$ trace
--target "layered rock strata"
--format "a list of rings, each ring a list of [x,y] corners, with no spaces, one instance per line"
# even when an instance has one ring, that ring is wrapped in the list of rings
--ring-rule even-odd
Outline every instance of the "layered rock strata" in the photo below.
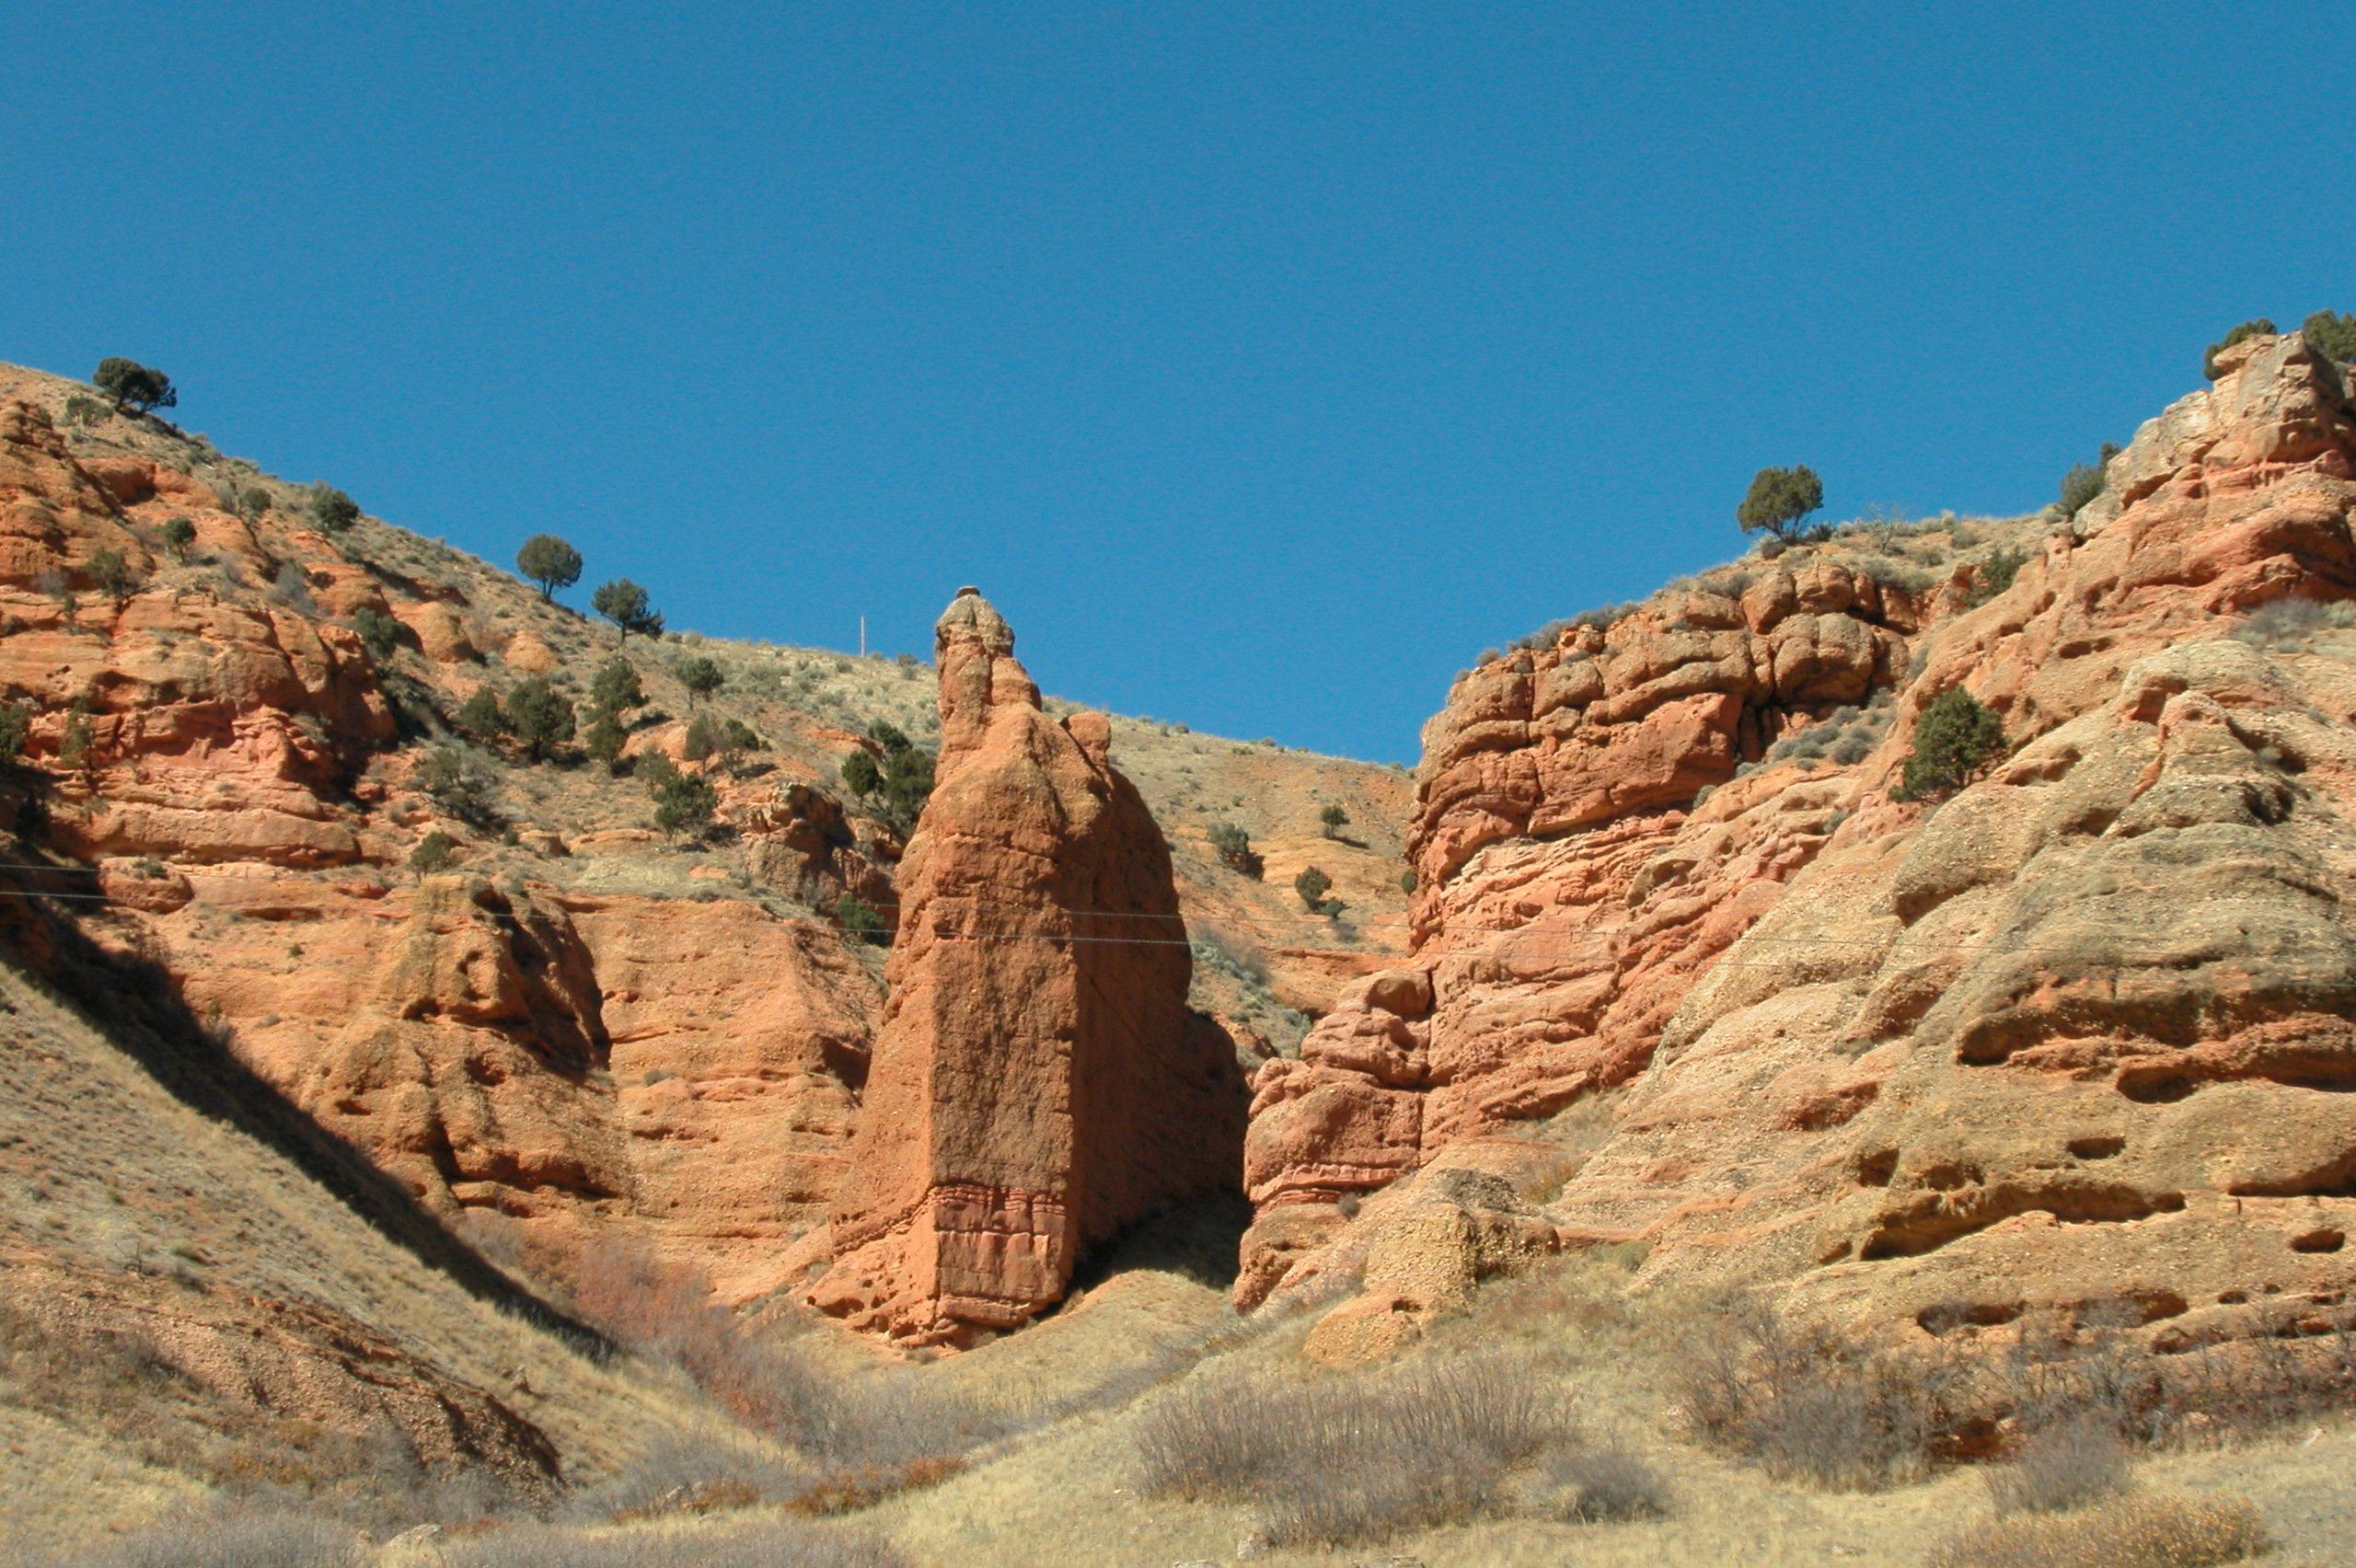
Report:
[[[1969,566],[1923,594],[1871,592],[1827,549],[1792,552],[1729,592],[1675,595],[1473,671],[1428,729],[1413,855],[1421,881],[1415,963],[1347,995],[1292,1061],[1259,1072],[1246,1173],[1260,1215],[1244,1246],[1240,1301],[1356,1266],[1343,1200],[1477,1147],[1560,1192],[1544,1207],[1559,1245],[1629,1239],[1649,1249],[1637,1282],[1765,1282],[1846,1322],[1977,1346],[2123,1303],[2150,1350],[2168,1354],[2319,1329],[2356,1283],[2343,1241],[2356,1213],[2356,686],[2321,609],[2356,593],[2356,431],[2343,376],[2293,336],[2227,350],[2214,385],[2175,404],[2108,465],[2108,492],[2033,548],[2006,590],[1972,605]],[[1920,713],[1960,685],[2001,715],[2010,754],[1935,810],[1894,795]],[[1888,691],[1893,720],[1862,754],[1746,767],[1779,733]],[[1566,1158],[1561,1142],[1582,1117],[1595,1149]]]

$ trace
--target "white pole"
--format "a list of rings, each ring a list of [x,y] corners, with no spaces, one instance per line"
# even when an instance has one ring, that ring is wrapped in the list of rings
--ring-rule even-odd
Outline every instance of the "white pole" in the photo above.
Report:
[[[861,615],[859,618],[860,654],[862,659],[867,655],[867,643],[865,617]]]

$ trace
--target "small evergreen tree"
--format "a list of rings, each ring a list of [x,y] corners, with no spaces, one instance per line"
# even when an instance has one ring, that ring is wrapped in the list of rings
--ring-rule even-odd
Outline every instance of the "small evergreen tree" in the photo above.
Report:
[[[2269,318],[2260,317],[2239,324],[2228,330],[2221,340],[2209,347],[2204,355],[2203,373],[2206,378],[2215,380],[2221,374],[2216,363],[2217,357],[2224,351],[2254,337],[2273,334],[2277,329]]]
[[[392,657],[398,646],[403,628],[401,623],[392,616],[370,606],[364,606],[354,612],[352,617],[352,626],[373,661],[381,663]]]
[[[629,579],[618,579],[600,585],[592,595],[592,610],[617,626],[623,642],[633,631],[653,639],[659,639],[664,629],[664,617],[652,610],[646,589]]]
[[[1992,551],[1977,568],[1978,581],[1969,597],[1974,607],[2007,592],[2028,559],[2027,551],[2012,547],[2004,547]]]
[[[1745,533],[1765,532],[1786,543],[1797,536],[1802,520],[1821,507],[1823,501],[1822,482],[1813,469],[1804,465],[1791,467],[1768,467],[1758,470],[1736,513],[1738,525]]]
[[[2103,492],[2107,487],[2107,470],[2104,466],[2080,464],[2073,467],[2065,475],[2060,489],[2059,502],[2065,516],[2074,518],[2081,510]]]
[[[1324,896],[1332,885],[1330,876],[1313,865],[1303,869],[1296,877],[1294,886],[1305,907],[1311,912],[1328,916],[1339,913],[1341,906],[1338,902],[1328,901]]]
[[[2327,359],[2341,363],[2356,363],[2356,316],[2326,310],[2310,315],[2303,324],[2303,338],[2314,351]]]
[[[1346,811],[1338,804],[1327,804],[1321,813],[1320,818],[1324,836],[1330,839],[1337,837],[1339,829],[1348,824],[1350,820]]]
[[[655,804],[655,823],[666,835],[699,837],[709,829],[718,804],[717,788],[706,778],[666,766],[651,771],[650,794]]]
[[[34,709],[30,702],[20,699],[0,700],[0,762],[13,762],[22,755]]]
[[[70,769],[82,770],[87,768],[94,760],[95,742],[94,723],[86,701],[77,701],[71,712],[62,733],[58,755],[60,764]]]
[[[121,356],[110,356],[101,360],[92,378],[97,387],[110,398],[118,411],[144,413],[156,408],[166,408],[177,406],[177,392],[166,374]]]
[[[634,665],[618,655],[600,666],[593,679],[590,700],[593,709],[618,717],[624,710],[644,705],[645,698],[640,676]]]
[[[1256,880],[1263,876],[1264,859],[1253,849],[1247,833],[1241,826],[1230,822],[1222,822],[1213,825],[1208,832],[1209,840],[1221,863],[1242,874]]]
[[[133,583],[133,573],[121,551],[111,548],[103,548],[93,553],[87,569],[95,584],[119,605],[127,597]]]
[[[1911,801],[1946,795],[1964,787],[1990,758],[2003,750],[2006,742],[1997,715],[1959,686],[1944,692],[1924,709],[1915,727],[1912,750],[1905,761],[1901,784],[1894,793],[1897,799]]]
[[[699,654],[683,661],[676,670],[677,676],[689,694],[691,701],[710,696],[720,689],[724,683],[724,674],[718,663],[707,655]]]
[[[518,683],[510,693],[506,708],[510,731],[528,757],[536,761],[547,758],[560,744],[574,738],[576,717],[573,702],[557,691],[547,679],[535,676]]]
[[[881,791],[884,812],[893,823],[904,831],[911,830],[920,815],[935,783],[935,756],[910,744],[887,754],[882,770]]]
[[[516,562],[519,572],[527,580],[539,584],[545,602],[552,602],[554,591],[572,586],[580,578],[583,562],[578,549],[560,536],[543,533],[528,537],[518,550]]]
[[[441,807],[463,821],[479,824],[494,821],[495,778],[479,757],[456,746],[440,746],[428,753],[418,774],[419,788]]]
[[[837,923],[845,932],[862,941],[880,946],[888,944],[890,934],[889,925],[878,911],[852,894],[847,892],[837,899],[833,906],[833,914]]]
[[[606,767],[609,771],[617,770],[627,742],[627,732],[612,711],[599,710],[583,735],[583,745],[589,756]]]
[[[509,732],[509,721],[496,693],[487,686],[477,689],[462,705],[455,720],[455,725],[462,733],[480,744],[488,744]]]
[[[315,492],[309,509],[312,519],[322,531],[331,536],[340,536],[359,520],[362,514],[361,509],[349,494],[337,488],[322,486]]]
[[[445,871],[456,863],[456,841],[446,832],[435,830],[427,834],[411,851],[408,860],[410,867],[422,875]]]
[[[873,759],[869,754],[862,750],[853,752],[843,760],[841,774],[845,786],[860,797],[872,796],[882,785],[882,775]]]
[[[160,538],[166,548],[175,560],[184,562],[189,549],[196,538],[196,529],[191,520],[185,516],[176,516],[163,524],[160,533]]]

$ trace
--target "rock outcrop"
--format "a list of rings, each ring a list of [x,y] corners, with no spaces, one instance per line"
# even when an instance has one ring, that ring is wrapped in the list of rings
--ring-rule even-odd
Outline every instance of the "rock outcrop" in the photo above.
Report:
[[[1138,794],[1108,760],[1109,725],[1096,713],[1052,721],[1014,654],[1011,628],[978,594],[966,589],[949,605],[935,633],[942,741],[935,788],[900,867],[901,924],[887,972],[887,1000],[845,1182],[832,1219],[833,1266],[810,1295],[823,1310],[910,1343],[953,1343],[1018,1323],[1060,1299],[1083,1251],[1160,1206],[1234,1187],[1243,1105],[1231,1042],[1186,1006],[1190,959],[1165,842]]]
[[[1525,1171],[1559,1157],[1537,1132],[1558,1111],[1592,1101],[1600,1140],[1542,1210],[1563,1245],[1628,1239],[1650,1248],[1637,1283],[1768,1283],[1846,1324],[1977,1344],[2124,1302],[2161,1355],[2310,1329],[2356,1284],[2342,1241],[2356,1218],[2356,686],[2343,659],[2306,652],[2322,605],[2356,594],[2356,431],[2342,375],[2292,336],[2227,350],[2215,384],[2172,407],[2108,465],[2109,491],[2030,550],[2007,588],[1974,606],[1959,576],[1922,593],[1875,590],[1825,549],[1792,552],[1731,591],[1674,595],[1474,671],[1428,729],[1414,857],[1420,879],[1415,963],[1347,995],[1293,1061],[1261,1068],[1247,1148],[1247,1186],[1261,1213],[1245,1243],[1240,1301],[1363,1266],[1342,1201],[1478,1147],[1520,1150]],[[1932,810],[1892,792],[1922,709],[1959,685],[1997,710],[2013,750],[1983,779]],[[1769,749],[1777,737],[1878,698],[1853,753]],[[2235,617],[2283,603],[2281,636]]]

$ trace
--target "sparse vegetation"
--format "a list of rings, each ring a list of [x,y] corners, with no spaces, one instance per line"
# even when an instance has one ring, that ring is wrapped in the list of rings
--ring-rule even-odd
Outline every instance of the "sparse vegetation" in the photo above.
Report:
[[[508,733],[509,721],[496,692],[488,686],[482,686],[471,694],[460,707],[453,721],[461,733],[479,744],[488,744]]]
[[[2058,503],[2064,516],[2073,519],[2090,502],[2104,491],[2108,483],[2106,464],[2078,464],[2067,471],[2061,484]]]
[[[710,830],[718,804],[718,790],[710,779],[699,774],[682,771],[658,754],[646,756],[639,768],[653,803],[655,824],[668,836],[701,838]]]
[[[2114,1424],[2096,1412],[2082,1412],[2031,1434],[2011,1462],[1989,1467],[1981,1475],[1998,1516],[2020,1513],[2059,1513],[2084,1506],[2126,1492],[2130,1482],[2129,1452]]]
[[[14,762],[22,755],[34,709],[30,702],[20,698],[0,699],[0,762]]]
[[[1746,534],[1764,533],[1787,543],[1797,537],[1805,519],[1823,505],[1823,490],[1820,478],[1811,467],[1802,465],[1790,467],[1765,467],[1757,472],[1736,513],[1738,525]]]
[[[2212,344],[2204,353],[2203,373],[2206,378],[2214,380],[2222,374],[2216,363],[2218,356],[2226,350],[2255,337],[2274,334],[2276,326],[2269,318],[2260,317],[2246,321],[2232,328],[2216,342]]]
[[[553,602],[554,592],[577,583],[584,565],[579,550],[560,536],[543,533],[529,536],[517,551],[516,565],[520,575],[539,586],[544,602]]]
[[[1942,693],[1924,709],[1915,727],[1912,748],[1904,764],[1901,784],[1894,793],[1901,801],[1934,798],[1962,789],[2005,744],[2002,724],[1996,714],[1959,686]]]
[[[2307,599],[2281,599],[2266,604],[2249,613],[2233,634],[2237,640],[2275,651],[2296,651],[2307,648],[2316,637],[2327,631],[2356,628],[2356,605],[2345,600],[2327,604]]]
[[[102,358],[93,375],[93,384],[110,399],[117,412],[146,413],[155,409],[175,407],[178,401],[176,389],[165,373],[120,355]]]
[[[193,521],[186,516],[176,516],[167,521],[160,529],[159,537],[164,547],[176,561],[185,562],[189,549],[193,544],[197,536]]]
[[[1350,819],[1345,810],[1339,805],[1330,803],[1323,807],[1320,814],[1320,820],[1324,836],[1329,839],[1336,838],[1341,828],[1348,824]]]
[[[1977,565],[1970,602],[1974,606],[1986,603],[2008,591],[2029,557],[2025,549],[2009,546],[1997,548]]]
[[[134,582],[133,571],[121,551],[110,548],[95,551],[88,563],[87,569],[94,585],[119,605],[129,595]]]

